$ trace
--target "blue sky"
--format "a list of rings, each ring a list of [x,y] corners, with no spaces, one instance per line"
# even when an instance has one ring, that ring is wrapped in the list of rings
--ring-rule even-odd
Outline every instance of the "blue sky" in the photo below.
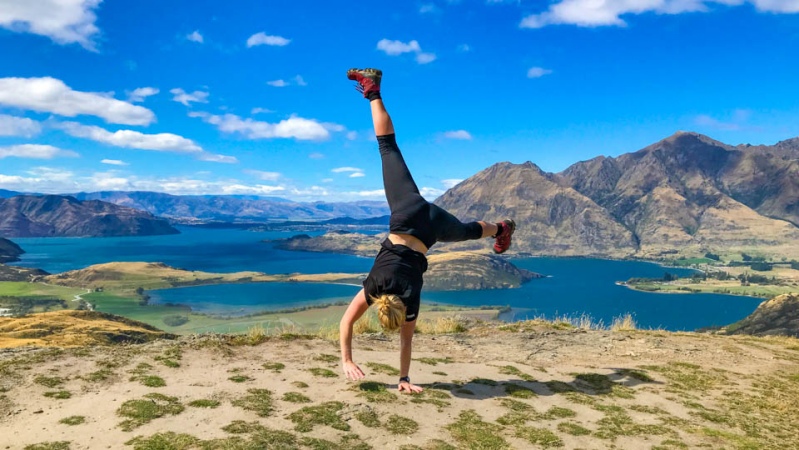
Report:
[[[0,4],[0,189],[53,193],[107,190],[145,190],[181,194],[242,194],[276,196],[305,201],[383,200],[380,161],[371,129],[368,104],[344,77],[348,67],[377,67],[384,70],[383,97],[393,117],[400,146],[422,192],[431,200],[454,184],[499,161],[534,162],[547,171],[560,171],[577,161],[635,151],[681,130],[697,131],[727,143],[771,144],[799,135],[799,0],[557,0],[550,2],[479,0],[402,2],[149,0],[3,0]]]

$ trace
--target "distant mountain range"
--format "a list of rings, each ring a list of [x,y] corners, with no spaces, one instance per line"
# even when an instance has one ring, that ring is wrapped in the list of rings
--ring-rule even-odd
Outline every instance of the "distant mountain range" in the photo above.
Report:
[[[194,196],[179,196],[161,193],[136,191],[132,192],[118,192],[117,191],[72,194],[79,200],[99,200],[146,211],[158,216],[184,222],[201,221],[243,222],[251,221],[324,220],[346,217],[357,219],[363,219],[386,215],[390,213],[387,204],[383,201],[340,202],[334,203],[317,202],[303,203],[275,197],[263,198],[247,196],[216,196],[212,195]]]
[[[165,219],[161,219],[143,211],[99,201],[82,201],[66,196],[45,195],[45,196],[21,195],[0,200],[0,236],[9,237],[45,237],[68,236],[103,237],[114,236],[132,236],[170,234],[179,233]]]
[[[464,220],[515,218],[518,228],[514,241],[515,251],[537,254],[627,257],[656,257],[677,251],[682,255],[700,255],[706,252],[760,252],[774,256],[799,257],[799,138],[783,141],[773,146],[727,145],[696,133],[679,132],[670,137],[636,152],[613,158],[602,156],[572,165],[561,173],[546,173],[531,162],[521,164],[499,163],[484,170],[447,191],[435,202]],[[450,245],[456,249],[488,246],[487,242]]]

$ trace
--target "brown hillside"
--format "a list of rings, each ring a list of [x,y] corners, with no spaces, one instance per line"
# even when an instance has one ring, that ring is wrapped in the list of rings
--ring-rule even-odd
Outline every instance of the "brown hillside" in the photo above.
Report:
[[[35,314],[18,318],[0,318],[0,348],[9,348],[25,346],[45,346],[68,347],[102,345],[125,343],[141,343],[163,338],[171,339],[175,337],[149,325],[122,317],[94,311],[85,311],[66,310]]]
[[[729,327],[729,334],[772,335],[779,335],[799,337],[799,294],[794,293],[780,295],[762,303],[753,313],[741,321]]]

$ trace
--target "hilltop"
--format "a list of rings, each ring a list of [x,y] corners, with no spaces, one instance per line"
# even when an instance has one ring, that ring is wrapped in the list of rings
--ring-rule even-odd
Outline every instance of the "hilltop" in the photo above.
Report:
[[[341,375],[337,341],[284,331],[269,337],[256,330],[244,335],[197,335],[133,345],[0,351],[0,421],[5,445],[14,448],[47,443],[53,448],[85,449],[102,448],[200,448],[403,449],[505,449],[554,448],[629,449],[732,448],[781,449],[799,447],[799,341],[791,338],[732,336],[657,331],[581,329],[565,323],[455,323],[428,323],[415,338],[411,378],[427,390],[419,396],[397,394],[398,337],[369,332],[355,336],[354,357],[368,374],[363,382],[348,382]]]

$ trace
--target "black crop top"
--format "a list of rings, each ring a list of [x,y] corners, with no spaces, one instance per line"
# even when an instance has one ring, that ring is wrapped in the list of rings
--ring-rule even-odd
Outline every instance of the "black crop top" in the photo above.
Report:
[[[388,238],[381,243],[381,249],[376,258],[369,274],[363,283],[367,304],[371,305],[373,302],[372,297],[377,297],[382,294],[396,294],[406,306],[406,321],[412,321],[417,318],[420,304],[420,298],[423,282],[423,274],[428,268],[426,256],[406,246],[392,243]]]

